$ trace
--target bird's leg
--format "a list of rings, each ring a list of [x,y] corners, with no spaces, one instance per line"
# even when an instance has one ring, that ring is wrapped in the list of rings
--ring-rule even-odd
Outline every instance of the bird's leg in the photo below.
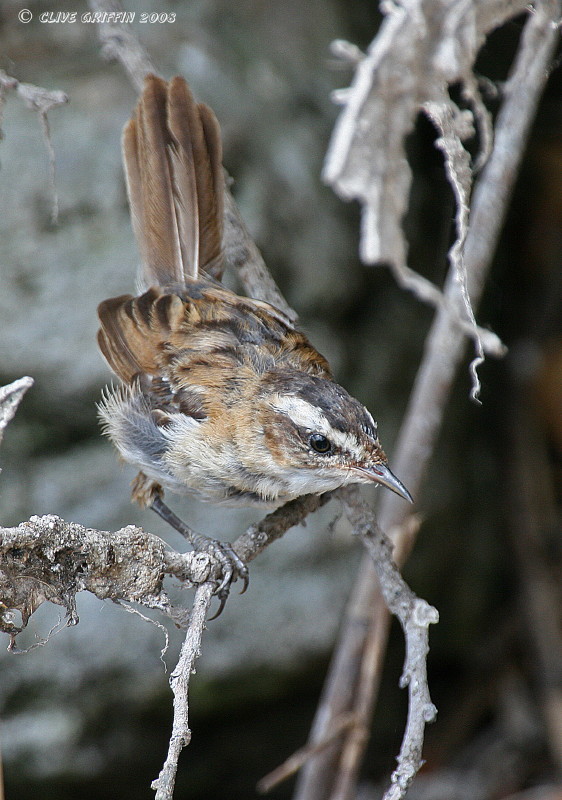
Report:
[[[160,493],[155,493],[150,506],[159,516],[188,540],[195,550],[206,552],[215,557],[221,568],[222,580],[215,591],[220,601],[219,610],[209,619],[214,619],[220,615],[224,607],[230,591],[230,587],[233,581],[239,576],[244,583],[241,593],[245,592],[248,586],[249,578],[248,568],[235,552],[230,543],[215,540],[195,532],[174,513],[163,500]]]
[[[222,612],[230,591],[231,584],[240,576],[244,583],[241,593],[246,591],[249,581],[248,568],[236,553],[230,543],[217,540],[207,537],[194,531],[175,514],[163,500],[164,491],[161,485],[140,471],[132,482],[132,499],[143,507],[151,508],[164,520],[188,540],[195,550],[206,552],[215,559],[219,566],[222,578],[215,591],[220,601],[219,609],[212,619],[216,618]]]

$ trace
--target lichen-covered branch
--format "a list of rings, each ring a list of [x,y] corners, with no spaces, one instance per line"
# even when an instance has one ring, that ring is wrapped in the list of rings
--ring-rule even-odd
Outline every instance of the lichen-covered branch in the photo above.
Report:
[[[0,108],[8,91],[14,91],[25,103],[30,110],[35,110],[42,114],[46,114],[52,109],[64,104],[68,103],[69,98],[65,93],[59,90],[49,90],[30,84],[21,82],[0,70]]]
[[[79,591],[90,591],[101,599],[133,602],[159,610],[175,619],[179,616],[171,604],[163,586],[166,575],[178,578],[190,585],[208,581],[213,565],[207,554],[190,552],[181,554],[170,550],[161,539],[133,525],[111,532],[93,530],[72,522],[66,522],[55,515],[35,516],[15,527],[0,529],[0,630],[11,635],[11,646],[15,646],[15,637],[26,625],[32,613],[45,601],[65,607],[69,625],[77,622],[75,597]],[[14,611],[21,615],[21,622],[16,621]]]
[[[363,206],[362,257],[369,263],[381,261],[402,265],[407,262],[407,250],[401,223],[407,208],[412,173],[406,159],[405,140],[413,128],[416,117],[427,102],[438,103],[461,114],[448,95],[447,86],[460,82],[474,90],[473,66],[478,52],[488,32],[527,8],[527,0],[478,0],[452,3],[448,0],[414,0],[407,3],[384,3],[386,18],[364,57],[359,60],[351,87],[345,93],[345,106],[337,122],[325,163],[324,178],[342,197],[358,199]],[[463,127],[457,132],[464,138],[473,132],[465,113]]]
[[[0,607],[8,617],[0,617],[0,629],[15,637],[25,626],[32,613],[44,602],[49,601],[65,607],[69,620],[76,623],[75,596],[79,591],[90,591],[101,599],[123,600],[158,609],[178,621],[182,612],[172,607],[162,583],[167,575],[191,586],[207,583],[213,588],[213,580],[220,566],[205,552],[180,553],[168,547],[163,540],[133,525],[111,532],[94,530],[75,523],[65,521],[55,515],[35,516],[13,528],[0,528]],[[252,524],[232,545],[245,562],[253,560],[262,550],[329,500],[331,495],[302,497],[271,513],[259,523]],[[16,625],[13,620],[13,611],[21,613],[22,624]]]

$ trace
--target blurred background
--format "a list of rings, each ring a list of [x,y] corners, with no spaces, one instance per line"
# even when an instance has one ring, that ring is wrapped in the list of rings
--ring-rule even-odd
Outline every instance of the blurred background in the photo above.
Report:
[[[482,406],[470,403],[466,363],[459,374],[438,447],[418,505],[425,522],[404,574],[415,591],[439,609],[441,622],[431,630],[430,689],[440,712],[426,739],[426,766],[409,794],[412,798],[491,800],[533,790],[530,799],[562,796],[562,675],[560,615],[562,460],[562,80],[558,68],[544,95],[478,320],[496,331],[510,347],[508,358],[482,366]],[[119,464],[111,445],[100,436],[95,405],[110,374],[95,345],[97,303],[133,289],[138,256],[130,227],[120,156],[120,132],[137,98],[120,66],[102,60],[94,25],[38,22],[42,11],[87,11],[83,2],[28,2],[34,17],[26,26],[17,20],[23,3],[4,0],[0,8],[0,68],[21,81],[67,92],[71,102],[50,114],[60,216],[53,224],[48,156],[38,117],[11,93],[4,104],[0,148],[0,383],[30,374],[35,380],[5,438],[0,455],[0,507],[4,526],[47,512],[105,531],[138,523],[182,550],[183,542],[154,516],[129,505],[129,483],[135,471]],[[350,82],[351,72],[330,56],[329,42],[340,37],[366,48],[381,20],[373,0],[263,0],[162,2],[155,8],[130,0],[127,10],[174,12],[176,22],[132,25],[162,75],[184,74],[198,98],[212,106],[223,128],[225,165],[234,179],[233,192],[268,265],[313,343],[331,362],[338,379],[374,412],[391,465],[393,446],[433,312],[397,287],[384,267],[366,268],[358,262],[359,209],[336,198],[320,179],[322,163],[337,112],[329,92]],[[254,798],[256,781],[304,743],[361,550],[333,503],[300,528],[291,531],[252,564],[249,592],[231,597],[222,617],[209,624],[191,694],[192,743],[181,759],[176,798]],[[182,635],[170,628],[170,648],[161,660],[163,630],[85,593],[77,598],[80,623],[23,655],[0,653],[0,727],[7,798],[148,798],[165,755],[172,720],[167,670],[174,665]],[[421,118],[408,145],[415,176],[407,225],[411,266],[441,284],[455,211],[431,125]],[[393,630],[360,797],[375,798],[394,766],[405,722],[406,696],[398,687],[403,651],[401,632]],[[174,498],[173,507],[199,531],[232,539],[256,518],[248,512],[222,511]],[[525,20],[517,18],[491,36],[479,56],[478,72],[498,84],[505,80]],[[38,644],[57,622],[60,609],[42,607],[32,618],[19,646]],[[291,796],[290,783],[271,793],[280,800]]]

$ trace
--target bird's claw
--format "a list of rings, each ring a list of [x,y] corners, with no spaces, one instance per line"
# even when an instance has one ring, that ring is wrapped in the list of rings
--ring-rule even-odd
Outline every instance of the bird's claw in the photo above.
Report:
[[[198,542],[198,549],[203,549],[216,559],[219,566],[222,579],[215,590],[214,594],[216,594],[219,600],[219,607],[217,611],[209,620],[215,619],[222,613],[230,592],[230,588],[233,582],[239,578],[243,580],[243,586],[240,592],[241,595],[247,590],[249,583],[249,572],[247,567],[234,550],[230,544],[212,539],[206,539],[203,547],[199,547],[202,543]]]
[[[217,613],[209,619],[214,619],[219,616],[223,609],[230,592],[230,585],[240,577],[243,581],[243,587],[240,593],[244,593],[249,585],[249,574],[247,566],[237,554],[230,543],[209,538],[195,532],[188,526],[164,503],[161,494],[157,492],[151,498],[150,506],[156,513],[189,541],[195,550],[208,553],[218,566],[222,578],[214,593],[218,596],[220,603]],[[146,477],[141,472],[137,479]]]

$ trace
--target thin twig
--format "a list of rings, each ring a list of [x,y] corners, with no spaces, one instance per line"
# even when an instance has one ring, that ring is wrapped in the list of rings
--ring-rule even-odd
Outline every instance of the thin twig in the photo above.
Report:
[[[336,494],[332,492],[321,495],[305,495],[287,503],[269,514],[261,521],[253,524],[233,542],[233,548],[239,557],[245,562],[249,562],[256,558],[264,549],[290,529],[302,523],[308,514],[313,513],[329,501]]]
[[[446,293],[442,291],[429,280],[406,265],[398,267],[391,263],[390,268],[398,285],[402,288],[409,291],[420,300],[431,304],[437,309],[441,308],[449,314],[463,334],[472,338],[480,349],[489,355],[498,358],[505,356],[507,349],[499,337],[492,331],[476,325],[459,315],[458,302]]]
[[[291,319],[295,321],[297,317],[296,312],[289,306],[272,277],[259,250],[250,235],[229,189],[225,186],[225,202],[224,206],[225,216],[224,246],[226,263],[237,272],[248,296],[256,299],[265,301],[280,309]]]
[[[55,153],[52,143],[48,116],[48,112],[61,105],[68,103],[69,98],[64,92],[57,90],[47,90],[32,84],[22,83],[0,70],[0,121],[5,96],[8,90],[15,91],[17,95],[23,99],[27,107],[39,114],[42,132],[48,156],[49,170],[49,181],[52,197],[51,221],[54,225],[58,221],[59,205],[58,195],[56,187],[56,166]],[[0,138],[2,134],[0,129]]]
[[[59,210],[59,202],[58,193],[56,189],[56,162],[55,151],[52,142],[49,119],[46,111],[39,111],[42,132],[48,155],[49,171],[49,181],[52,188],[52,196],[51,222],[54,226],[58,222]]]
[[[320,759],[326,768],[315,771],[314,796],[320,798],[338,796],[334,789],[335,769],[338,763],[353,765],[356,757],[360,762],[365,742],[365,733],[370,730],[374,704],[380,680],[385,653],[386,637],[385,633],[390,621],[388,611],[373,572],[372,562],[369,557],[363,561],[352,598],[347,607],[341,626],[346,638],[346,646],[338,648],[334,654],[310,735],[309,746],[321,753]],[[404,531],[399,538],[401,546],[394,549],[394,558],[400,563],[404,563],[413,545],[420,523],[418,515],[410,515],[404,525]],[[334,742],[330,734],[333,724],[347,714],[357,722],[345,740],[346,750],[339,758],[343,740]],[[380,601],[373,606],[373,590],[380,595]],[[378,631],[378,636],[365,634],[370,630]],[[357,664],[362,665],[357,676]],[[310,769],[307,763],[303,775]],[[349,766],[341,771],[346,774]],[[308,784],[305,779],[305,791]]]
[[[123,11],[122,4],[117,0],[87,0],[93,13],[101,12],[105,21],[96,25],[104,57],[109,60],[118,60],[124,67],[131,81],[138,91],[142,90],[144,78],[147,74],[156,72],[148,53],[133,33],[121,22]],[[113,11],[116,15],[115,20],[110,16]]]
[[[155,800],[172,800],[179,757],[183,748],[189,744],[191,737],[188,715],[189,705],[188,693],[190,677],[195,672],[195,663],[200,654],[202,635],[213,594],[213,583],[206,582],[197,587],[188,626],[177,664],[170,677],[170,683],[174,696],[173,708],[174,712],[172,729],[167,756],[159,776],[152,784],[152,788],[156,791]]]
[[[402,798],[421,765],[425,725],[434,720],[437,710],[431,701],[427,680],[426,659],[429,648],[429,625],[438,623],[438,612],[424,600],[417,597],[405,582],[392,558],[392,544],[377,524],[372,511],[362,499],[356,486],[339,492],[348,518],[356,534],[360,536],[368,552],[376,572],[379,584],[388,610],[398,618],[403,629],[406,646],[406,654],[404,667],[400,682],[401,687],[409,687],[408,719],[398,760],[398,767],[391,777],[391,786],[385,794],[384,800],[398,800]],[[354,769],[357,758],[354,753],[350,753],[350,758],[343,762],[337,779],[345,785],[348,781],[346,767],[347,763]],[[363,737],[353,736],[352,730],[353,748],[358,749],[360,757],[365,745]],[[336,781],[335,796],[341,795]],[[359,698],[358,705],[364,705]]]
[[[258,792],[266,794],[293,775],[315,754],[325,749],[345,730],[351,727],[355,728],[361,722],[352,714],[348,714],[334,720],[328,736],[324,741],[319,741],[314,744],[308,744],[294,752],[288,759],[258,781],[256,787]]]

